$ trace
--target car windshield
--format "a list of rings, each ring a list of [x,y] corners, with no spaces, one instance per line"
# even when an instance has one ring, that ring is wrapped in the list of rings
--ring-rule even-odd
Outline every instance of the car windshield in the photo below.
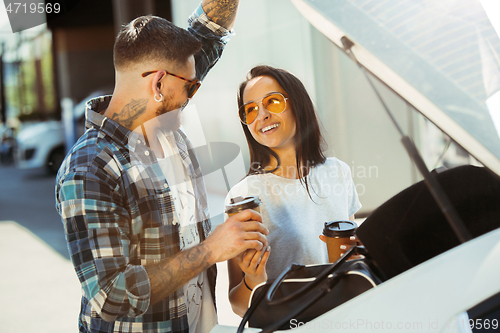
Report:
[[[312,24],[340,48],[344,45],[340,39],[345,36],[354,43],[352,53],[363,66],[401,96],[486,166],[500,175],[500,2],[496,0],[380,0],[292,0]]]

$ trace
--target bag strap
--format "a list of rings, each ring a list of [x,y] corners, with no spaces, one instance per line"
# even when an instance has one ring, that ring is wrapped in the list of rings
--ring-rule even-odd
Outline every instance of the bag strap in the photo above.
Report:
[[[295,264],[290,265],[271,285],[266,284],[262,286],[263,290],[257,297],[246,312],[242,319],[238,328],[237,333],[242,333],[246,324],[265,297],[269,305],[280,304],[284,302],[295,298],[308,291],[324,281],[325,279],[354,253],[358,253],[362,254],[366,253],[364,247],[360,246],[355,246],[350,249],[330,267],[322,272],[316,279],[291,295],[275,301],[269,301],[274,295],[277,289],[283,282],[289,273],[298,269],[304,266]],[[316,296],[312,297],[306,302],[286,316],[267,327],[263,329],[260,333],[272,333],[292,318],[296,317],[304,311],[311,305],[327,293],[339,282],[341,277],[346,273],[343,273],[334,273],[332,278],[321,286]]]
[[[241,321],[237,330],[237,333],[242,333],[246,324],[249,320],[250,318],[264,298],[266,294],[266,290],[270,287],[266,284],[261,287],[264,289],[258,296],[255,300],[255,301],[249,308],[245,313]]]
[[[327,293],[340,281],[340,277],[345,274],[345,272],[340,274],[335,273],[332,279],[319,288],[319,292],[313,297],[294,310],[286,316],[265,328],[259,333],[270,333],[275,331],[291,319],[299,315]],[[242,333],[246,324],[259,305],[265,297],[266,293],[266,290],[263,290],[258,296],[254,304],[252,304],[245,314],[238,328],[237,333]],[[269,288],[269,285],[265,285],[261,288]]]
[[[281,285],[290,272],[297,270],[297,266],[300,267],[304,267],[298,265],[292,264],[285,270],[280,274],[272,284],[267,292],[266,297],[267,303],[271,306],[282,304],[286,302],[290,301],[306,293],[310,290],[318,285],[331,274],[356,252],[358,246],[353,246],[341,257],[334,263],[317,276],[315,280],[307,284],[295,292],[280,299],[274,300],[273,301],[273,297],[277,290]]]

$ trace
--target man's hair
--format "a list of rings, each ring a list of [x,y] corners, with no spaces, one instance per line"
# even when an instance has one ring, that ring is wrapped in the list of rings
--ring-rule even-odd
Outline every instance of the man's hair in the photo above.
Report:
[[[300,181],[304,184],[309,194],[309,188],[307,182],[307,178],[301,178],[308,174],[311,168],[324,163],[326,159],[322,151],[326,148],[326,143],[321,134],[319,123],[313,104],[306,89],[300,80],[296,76],[285,70],[264,65],[257,66],[250,70],[246,80],[240,84],[237,98],[239,109],[244,105],[243,94],[249,81],[254,78],[261,76],[266,76],[274,78],[287,95],[296,124],[296,130],[294,141],[296,152],[296,164]],[[250,156],[250,168],[247,175],[259,173],[273,172],[279,167],[280,163],[279,156],[270,148],[259,143],[254,139],[249,130],[247,125],[242,124],[243,129],[249,146]],[[272,155],[277,160],[278,166],[273,171],[263,171],[263,167],[268,166]]]
[[[187,61],[188,57],[197,53],[202,47],[201,42],[193,35],[186,30],[178,27],[165,19],[150,15],[139,17],[122,27],[116,38],[114,48],[114,62],[115,68],[123,68],[132,64],[144,61],[171,61],[177,64],[183,64]]]

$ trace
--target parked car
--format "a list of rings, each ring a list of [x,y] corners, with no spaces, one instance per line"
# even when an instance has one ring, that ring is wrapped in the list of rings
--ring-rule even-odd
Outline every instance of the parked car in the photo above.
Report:
[[[380,0],[292,0],[297,9],[321,32],[364,70],[369,80],[379,80],[401,97],[411,109],[419,112],[483,165],[451,169],[441,174],[448,175],[467,170],[462,176],[446,179],[436,171],[428,175],[424,166],[418,165],[426,181],[415,184],[396,195],[374,211],[358,229],[358,236],[387,279],[378,286],[361,294],[307,323],[290,320],[290,327],[296,332],[488,332],[500,331],[500,195],[498,191],[500,179],[500,46],[500,13],[495,1],[473,0],[422,1]],[[405,145],[415,164],[420,162],[407,135],[399,128]],[[216,326],[211,333],[236,332],[236,327]],[[468,177],[470,169],[486,176],[484,183]],[[428,188],[436,191],[429,191],[424,202],[419,194]],[[444,188],[444,197],[439,191]]]
[[[16,167],[23,169],[33,169],[44,168],[51,173],[56,172],[58,167],[62,162],[65,156],[64,135],[64,131],[61,121],[51,120],[29,125],[20,130],[16,138],[17,142],[16,153]]]
[[[21,169],[44,169],[51,174],[56,174],[66,154],[64,126],[62,121],[51,120],[29,125],[21,129],[16,138],[17,146],[15,152],[16,166]],[[93,92],[85,98],[80,101],[74,108],[73,113],[76,125],[77,137],[81,136],[85,130],[85,105],[88,100],[95,97],[111,93],[111,88],[104,88]]]

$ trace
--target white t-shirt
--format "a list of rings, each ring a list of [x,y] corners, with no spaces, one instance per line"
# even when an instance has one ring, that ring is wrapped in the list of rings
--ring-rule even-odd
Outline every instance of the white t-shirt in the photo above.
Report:
[[[179,223],[180,249],[185,250],[200,243],[200,236],[197,228],[195,215],[196,203],[193,186],[188,171],[184,165],[172,132],[166,134],[158,133],[158,138],[164,153],[164,159],[157,159],[170,187],[175,209]],[[191,280],[183,287],[190,333],[208,333],[217,323],[217,318],[211,294],[206,271]]]
[[[325,163],[315,167],[311,170],[307,179],[312,200],[309,196],[305,187],[298,179],[288,179],[269,173],[248,176],[232,188],[226,198],[225,204],[229,204],[230,198],[241,196],[259,196],[262,202],[260,208],[263,221],[270,232],[267,238],[271,246],[271,253],[266,268],[269,279],[274,279],[288,266],[292,263],[303,264],[317,264],[328,263],[328,256],[326,246],[318,237],[322,233],[325,222],[340,220],[346,220],[361,208],[350,170],[347,164],[335,158],[328,158]]]

